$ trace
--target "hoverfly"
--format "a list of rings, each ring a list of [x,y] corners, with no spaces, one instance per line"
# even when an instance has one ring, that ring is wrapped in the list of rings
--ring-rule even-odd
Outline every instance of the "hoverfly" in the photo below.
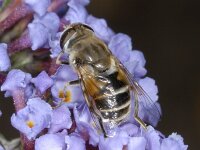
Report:
[[[138,115],[139,104],[139,100],[142,100],[146,102],[145,106],[149,112],[155,117],[159,119],[160,117],[160,113],[149,97],[142,88],[135,80],[126,69],[123,65],[111,52],[103,41],[96,37],[92,28],[84,24],[78,23],[69,25],[63,32],[60,39],[60,44],[62,51],[57,59],[57,63],[61,63],[68,64],[73,68],[78,75],[79,79],[69,82],[67,85],[80,84],[88,107],[91,113],[91,115],[97,128],[101,130],[105,136],[112,136],[113,133],[109,131],[126,121],[130,114],[131,108],[131,95],[135,96],[134,97],[134,118],[142,127],[146,128],[146,125]],[[69,57],[68,62],[61,62],[60,57],[64,54],[68,54]]]

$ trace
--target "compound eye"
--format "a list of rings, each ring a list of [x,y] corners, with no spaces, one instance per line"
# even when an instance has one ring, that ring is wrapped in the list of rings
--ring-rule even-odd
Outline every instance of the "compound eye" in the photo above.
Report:
[[[72,28],[70,28],[66,30],[62,33],[60,40],[60,46],[63,50],[65,43],[66,45],[66,43],[76,31]]]
[[[88,29],[92,31],[93,33],[94,31],[90,26],[83,24],[82,24],[83,27]]]

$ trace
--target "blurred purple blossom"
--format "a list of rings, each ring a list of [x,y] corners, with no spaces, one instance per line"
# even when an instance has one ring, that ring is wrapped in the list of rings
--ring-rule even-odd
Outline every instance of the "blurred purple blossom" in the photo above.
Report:
[[[85,8],[81,3],[77,3],[78,0],[70,0],[68,3],[69,9],[65,16],[65,19],[68,21],[70,21],[70,23],[75,23],[80,22],[84,23],[88,14],[86,9]]]
[[[35,16],[33,21],[31,22],[33,23],[29,23],[28,27],[29,31],[29,35],[32,43],[32,50],[36,50],[44,46],[48,46],[48,40],[56,36],[56,32],[58,31],[60,21],[58,16],[54,13],[50,12],[52,13],[46,13],[43,17]]]
[[[4,150],[4,149],[0,144],[0,150]]]
[[[47,9],[49,6],[51,2],[51,0],[41,0],[43,1],[39,0],[24,0],[25,3],[31,7],[31,8],[37,15],[42,16],[46,13]]]
[[[50,105],[41,99],[39,98],[33,98],[28,100],[27,105],[26,107],[20,110],[15,114],[12,115],[11,120],[11,124],[22,133],[26,135],[28,139],[35,139],[36,136],[44,129],[49,127],[52,117],[52,109]]]
[[[49,88],[53,85],[53,81],[48,75],[45,71],[42,71],[36,78],[32,78],[31,81],[40,92],[42,94]]]
[[[63,134],[59,133],[55,134],[46,134],[42,136],[40,136],[37,140],[36,138],[35,145],[35,150],[65,150],[66,148],[65,139]]]
[[[8,71],[8,70],[11,66],[11,64],[9,56],[7,52],[7,44],[3,43],[0,43],[0,59],[1,57],[0,62],[0,71]]]
[[[1,87],[1,91],[6,91],[5,95],[6,97],[11,96],[12,96],[13,92],[20,88],[24,89],[28,87],[31,79],[32,79],[31,74],[23,72],[23,71],[16,69],[12,69],[14,70],[11,70],[8,74],[4,83],[3,83]]]

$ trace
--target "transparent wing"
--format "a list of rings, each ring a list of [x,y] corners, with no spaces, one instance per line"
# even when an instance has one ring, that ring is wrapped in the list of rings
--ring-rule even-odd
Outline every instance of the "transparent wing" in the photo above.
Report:
[[[91,103],[92,101],[89,95],[87,90],[88,90],[85,86],[84,82],[85,81],[81,80],[81,86],[85,100],[88,107],[90,111],[91,117],[93,121],[94,124],[93,125],[95,129],[96,129],[99,134],[104,133],[101,125],[99,121],[99,119],[97,115],[96,115],[93,106],[92,108],[92,103]],[[78,71],[80,79],[84,79],[82,77],[82,75],[79,71],[78,69]]]
[[[119,62],[119,66],[121,70],[122,69],[125,73],[131,85],[131,90],[133,91],[134,99],[138,99],[139,103],[139,108],[143,108],[141,109],[146,112],[143,113],[146,113],[151,119],[148,120],[155,120],[155,122],[158,122],[161,116],[161,114],[159,106],[158,106],[153,102],[149,96],[132,76],[129,72],[123,65],[119,60],[115,60]],[[150,121],[148,122],[153,124],[151,125],[155,124],[154,123]]]
[[[160,119],[161,115],[160,108],[156,105],[157,104],[153,102],[149,96],[137,82],[133,79],[132,80],[132,85],[133,89],[132,89],[135,95],[136,96],[137,96],[139,103],[140,106],[138,107],[142,107],[142,110],[146,112],[145,113],[152,119],[149,119],[149,123],[152,123],[153,126],[154,122],[158,122]]]

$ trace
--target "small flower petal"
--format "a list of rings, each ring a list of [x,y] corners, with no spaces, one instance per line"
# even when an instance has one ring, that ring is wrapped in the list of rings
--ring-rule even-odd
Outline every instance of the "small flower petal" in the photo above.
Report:
[[[51,0],[41,0],[43,1],[39,0],[25,0],[23,1],[33,9],[31,10],[33,10],[38,14],[36,15],[42,16],[46,13],[47,9],[51,3]]]
[[[69,9],[67,13],[66,12],[65,19],[68,21],[70,21],[70,23],[76,23],[78,22],[85,23],[87,15],[88,15],[87,11],[84,6],[78,3],[74,0],[72,0],[68,3]]]
[[[114,32],[109,28],[105,19],[100,19],[95,17],[91,15],[89,15],[86,20],[86,24],[87,24],[92,27],[92,28],[97,36],[98,37],[103,40],[107,42],[111,39],[110,38],[114,35]]]
[[[147,142],[145,138],[143,137],[131,137],[129,140],[128,146],[128,150],[145,150],[146,144]]]
[[[0,43],[0,59],[1,57],[0,62],[0,71],[8,71],[8,70],[11,66],[11,64],[8,53],[7,52],[7,44],[3,43]]]
[[[32,43],[32,47],[31,45],[32,50],[35,50],[43,46],[47,43],[49,35],[48,29],[43,25],[40,23],[29,23],[28,27],[29,33],[30,38]]]
[[[130,54],[129,59],[125,62],[124,63],[125,67],[129,70],[129,72],[135,76],[136,78],[141,77],[145,75],[147,71],[146,70],[144,67],[146,62],[144,57],[143,53],[137,50],[134,50],[130,52]]]
[[[65,142],[67,145],[67,149],[65,150],[85,150],[85,142],[79,135],[74,133],[75,134],[72,134],[68,136],[65,137]]]
[[[66,148],[65,139],[63,135],[59,134],[46,134],[42,136],[37,139],[36,138],[35,145],[35,150],[65,150]]]
[[[11,118],[11,124],[18,130],[26,135],[28,139],[34,139],[44,128],[48,128],[50,124],[52,116],[52,109],[50,105],[44,101],[39,98],[33,98],[28,100],[27,105],[26,107],[17,112],[17,114],[13,114]]]
[[[122,150],[123,146],[126,145],[127,145],[129,138],[127,133],[122,131],[120,132],[113,137],[104,138],[103,136],[100,137],[99,146],[99,150]]]
[[[186,145],[184,145],[183,138],[179,135],[175,134],[177,133],[171,133],[173,134],[169,135],[169,137],[162,140],[161,146],[161,150],[170,150],[168,149],[173,150],[187,150],[188,146]]]
[[[14,91],[19,88],[27,88],[29,84],[32,77],[31,78],[31,74],[23,72],[22,71],[17,69],[14,69],[10,71],[7,76],[5,81],[1,87],[1,91],[6,91],[9,96],[12,95],[13,91]]]
[[[153,102],[154,104],[158,99],[158,94],[157,96],[158,92],[158,88],[155,83],[155,80],[151,78],[147,77],[143,78],[145,79],[140,79],[139,82],[140,85],[148,95],[151,99]]]
[[[53,81],[48,75],[45,71],[42,71],[36,78],[32,78],[31,81],[35,86],[42,94],[49,88],[53,85]]]
[[[49,45],[51,49],[50,48],[51,53],[50,57],[51,55],[51,58],[55,58],[58,57],[58,56],[62,50],[60,46],[60,40],[61,32],[58,32],[55,37],[49,40]]]
[[[72,125],[71,114],[67,106],[65,105],[63,105],[53,110],[52,121],[50,127],[48,131],[48,133],[55,133],[64,129],[69,129],[71,126]]]
[[[146,135],[144,135],[147,141],[147,145],[146,149],[155,150],[160,150],[160,139],[161,141],[159,134],[153,127],[149,126],[148,127],[147,132],[144,134]]]

